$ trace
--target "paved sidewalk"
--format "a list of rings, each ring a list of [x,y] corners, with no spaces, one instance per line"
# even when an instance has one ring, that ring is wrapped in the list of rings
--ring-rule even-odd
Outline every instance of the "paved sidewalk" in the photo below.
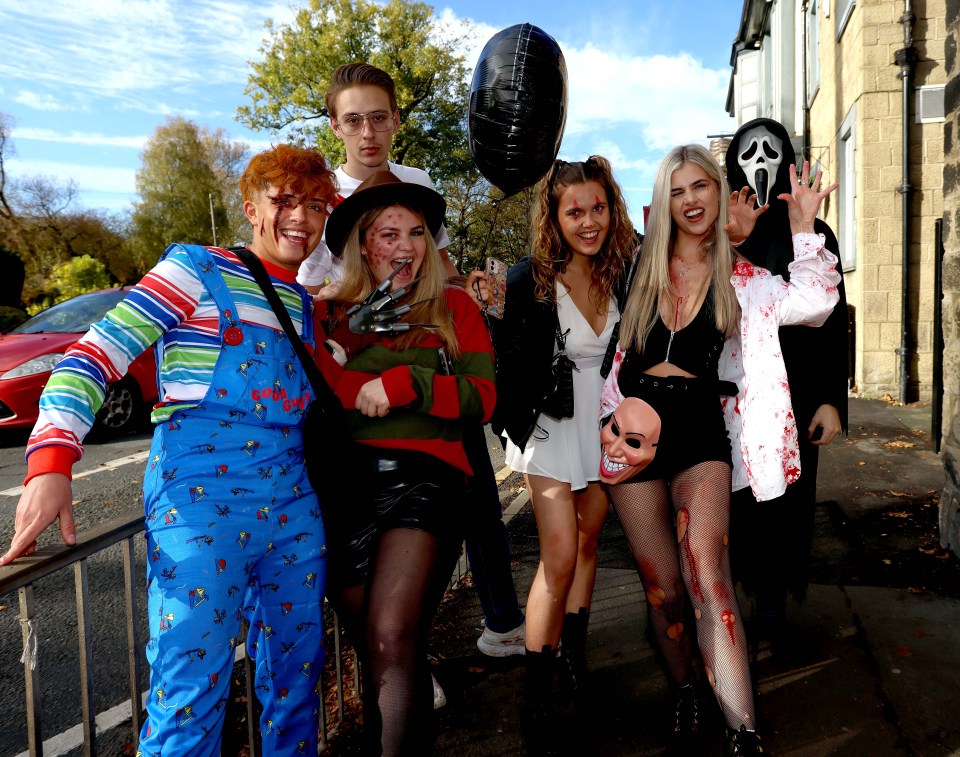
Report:
[[[853,399],[850,403],[850,436],[827,447],[821,458],[818,517],[814,546],[813,579],[806,604],[789,608],[790,633],[788,644],[755,648],[754,672],[760,726],[772,755],[812,756],[960,755],[960,562],[937,545],[937,503],[944,475],[929,440],[929,406],[897,408],[882,402]],[[666,685],[656,658],[644,636],[645,611],[641,589],[618,524],[612,514],[604,528],[588,647],[596,694],[593,711],[576,717],[567,707],[561,726],[570,754],[621,757],[660,754]],[[442,609],[434,636],[436,675],[445,688],[449,705],[439,712],[438,756],[461,757],[523,754],[519,730],[523,673],[521,656],[497,660],[482,656],[475,647],[481,615],[473,590],[468,586],[455,591]],[[509,523],[518,591],[525,595],[537,561],[537,538],[531,508],[527,503]],[[706,720],[715,733],[714,754],[721,754],[719,714],[711,707]]]

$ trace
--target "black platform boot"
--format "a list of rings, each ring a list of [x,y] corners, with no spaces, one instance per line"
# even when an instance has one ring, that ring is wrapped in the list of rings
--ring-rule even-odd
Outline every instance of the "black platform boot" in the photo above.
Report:
[[[745,726],[741,725],[740,729],[736,731],[729,728],[727,730],[728,745],[730,757],[742,757],[756,755],[767,755],[769,754],[764,746],[760,737],[756,732],[747,730]]]
[[[586,608],[580,608],[577,614],[569,613],[565,614],[562,627],[560,652],[565,674],[570,683],[575,699],[582,702],[589,698],[589,671],[587,666],[585,650],[589,612]]]
[[[685,685],[671,689],[673,711],[671,713],[671,729],[668,733],[667,743],[667,753],[672,757],[689,757],[705,754],[705,742],[700,727],[699,703],[696,688],[692,682]]]
[[[539,653],[527,649],[525,653],[526,680],[525,687],[525,702],[521,717],[521,725],[526,744],[527,757],[551,757],[559,754],[557,737],[553,711],[553,683],[556,652],[546,644]]]

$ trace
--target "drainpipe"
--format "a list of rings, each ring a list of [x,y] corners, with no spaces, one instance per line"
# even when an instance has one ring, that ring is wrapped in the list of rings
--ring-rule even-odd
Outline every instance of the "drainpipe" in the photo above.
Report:
[[[901,337],[900,348],[896,351],[899,358],[899,402],[904,403],[909,402],[908,391],[910,344],[910,318],[909,305],[910,283],[910,208],[912,188],[910,184],[910,111],[911,83],[912,70],[916,59],[916,50],[913,45],[912,32],[915,17],[912,12],[912,0],[904,0],[904,12],[900,20],[904,29],[904,46],[895,53],[896,64],[901,68],[899,76],[902,82],[902,185],[896,190],[901,193],[902,214],[902,248]]]
[[[801,6],[802,48],[801,67],[803,123],[802,145],[801,154],[803,159],[810,160],[810,115],[808,83],[808,65],[807,48],[808,44],[807,25],[808,0],[802,0]]]

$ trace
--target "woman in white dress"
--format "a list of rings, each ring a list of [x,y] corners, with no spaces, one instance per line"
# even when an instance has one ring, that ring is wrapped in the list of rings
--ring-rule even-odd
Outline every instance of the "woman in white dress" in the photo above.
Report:
[[[597,420],[602,385],[601,366],[619,320],[618,296],[622,296],[635,245],[635,235],[608,160],[594,155],[584,162],[557,161],[539,184],[531,221],[531,254],[509,270],[504,320],[495,325],[498,397],[493,426],[506,437],[506,463],[524,474],[536,517],[540,541],[540,563],[526,605],[527,700],[523,722],[531,752],[549,752],[553,662],[558,644],[575,691],[583,695],[586,671],[584,645],[596,570],[597,538],[609,507],[606,492],[598,481],[599,439]],[[552,369],[560,352],[574,362],[572,410],[549,396],[555,384]]]

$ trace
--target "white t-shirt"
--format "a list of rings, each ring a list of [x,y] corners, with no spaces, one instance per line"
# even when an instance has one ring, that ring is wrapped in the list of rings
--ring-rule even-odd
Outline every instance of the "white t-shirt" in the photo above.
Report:
[[[342,262],[332,254],[326,244],[324,235],[320,243],[310,256],[301,265],[296,279],[302,286],[323,286],[326,277],[331,282],[340,280],[342,276]],[[405,182],[413,183],[435,189],[435,185],[427,173],[420,169],[387,162],[388,169],[396,176]],[[342,165],[334,171],[339,187],[338,202],[350,196],[363,181],[346,174]],[[441,226],[434,238],[438,249],[443,249],[449,246],[449,239],[445,227]]]

